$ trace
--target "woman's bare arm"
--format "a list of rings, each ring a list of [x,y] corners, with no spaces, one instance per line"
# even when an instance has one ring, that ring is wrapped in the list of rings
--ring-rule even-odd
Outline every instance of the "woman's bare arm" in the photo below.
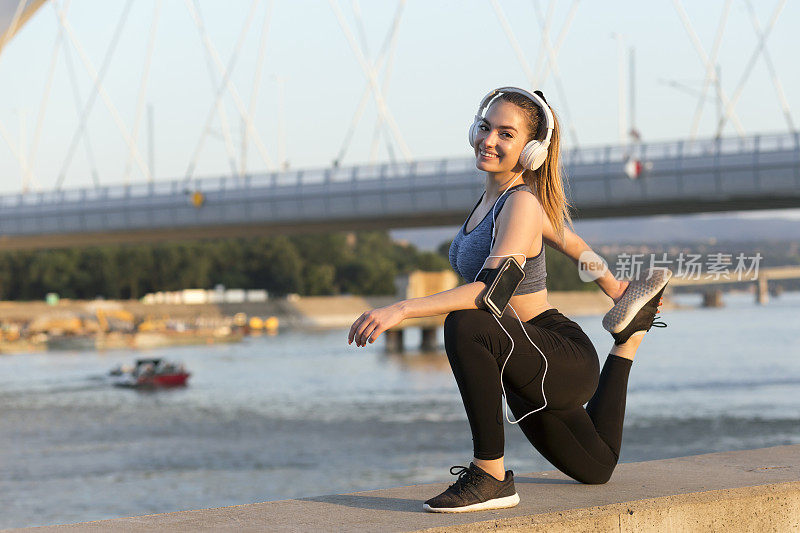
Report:
[[[428,296],[400,301],[385,307],[370,310],[362,314],[352,325],[348,334],[348,343],[356,342],[357,346],[364,346],[375,341],[380,334],[396,325],[406,318],[413,318],[439,315],[462,309],[478,309],[479,295],[487,288],[484,282],[474,282]]]
[[[480,281],[466,284],[428,296],[403,300],[397,303],[403,314],[403,318],[416,318],[446,314],[452,311],[464,309],[479,309],[479,297],[486,287],[485,283]]]
[[[585,264],[581,265],[581,259],[585,260],[595,254],[591,247],[578,235],[565,226],[564,233],[564,241],[560,242],[548,218],[544,216],[543,227],[543,239],[552,247],[560,251],[572,260],[578,268],[586,268]],[[615,302],[618,301],[629,282],[617,280],[610,269],[606,269],[602,275],[594,280],[605,294],[612,298]]]

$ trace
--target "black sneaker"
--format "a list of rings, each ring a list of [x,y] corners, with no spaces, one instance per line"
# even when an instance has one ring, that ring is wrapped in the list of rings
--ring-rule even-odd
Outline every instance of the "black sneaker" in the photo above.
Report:
[[[603,318],[603,327],[611,333],[617,345],[624,343],[635,333],[641,331],[648,331],[652,327],[666,327],[666,323],[654,321],[656,315],[659,311],[659,301],[672,274],[668,269],[652,269],[644,272],[641,278],[630,283],[621,299]]]
[[[514,487],[513,474],[511,470],[506,471],[504,481],[500,481],[472,463],[468,467],[456,466],[450,467],[450,474],[459,476],[456,482],[441,494],[426,501],[423,505],[424,510],[430,512],[453,513],[508,508],[516,506],[519,502],[519,497]]]
[[[620,345],[630,339],[632,335],[638,331],[649,332],[651,327],[664,328],[668,325],[663,322],[657,322],[655,319],[658,312],[658,302],[664,293],[664,289],[660,289],[652,299],[642,306],[627,326],[623,330],[618,333],[612,333],[611,336],[614,337],[614,344]]]

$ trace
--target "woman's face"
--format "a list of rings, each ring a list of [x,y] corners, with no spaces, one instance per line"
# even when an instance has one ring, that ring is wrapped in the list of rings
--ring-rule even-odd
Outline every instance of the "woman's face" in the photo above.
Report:
[[[519,162],[519,157],[523,148],[528,142],[529,134],[526,122],[525,111],[510,102],[499,100],[491,104],[485,115],[484,119],[479,123],[475,143],[476,167],[480,170],[496,173],[503,172],[519,172],[523,169]]]

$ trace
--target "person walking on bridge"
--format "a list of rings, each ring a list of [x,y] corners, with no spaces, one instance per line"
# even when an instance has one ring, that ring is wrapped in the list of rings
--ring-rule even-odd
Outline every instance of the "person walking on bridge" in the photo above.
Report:
[[[434,512],[461,512],[514,507],[519,501],[511,471],[504,466],[504,418],[519,426],[534,448],[558,469],[581,483],[607,483],[619,459],[629,372],[643,338],[652,326],[666,326],[654,320],[671,273],[665,269],[649,269],[633,281],[618,280],[585,242],[573,231],[562,177],[559,122],[542,93],[505,86],[490,92],[482,101],[468,134],[478,169],[485,174],[485,190],[456,235],[449,250],[450,265],[468,282],[459,287],[424,297],[405,300],[363,313],[350,328],[347,341],[363,347],[404,319],[447,314],[444,324],[445,349],[465,407],[472,434],[474,456],[468,467],[454,466],[449,471],[458,477],[447,490],[423,503],[424,510]],[[615,303],[602,322],[615,340],[601,369],[596,349],[580,327],[550,304],[546,290],[545,243],[567,255]],[[505,402],[516,419],[509,419]]]

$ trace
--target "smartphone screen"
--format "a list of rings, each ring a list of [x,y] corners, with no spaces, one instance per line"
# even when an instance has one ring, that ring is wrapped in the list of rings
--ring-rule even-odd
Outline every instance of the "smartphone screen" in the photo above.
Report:
[[[501,266],[501,270],[492,285],[487,291],[484,297],[484,302],[489,310],[497,316],[502,316],[504,310],[513,294],[521,282],[524,278],[524,272],[517,262],[513,258],[509,257]]]

